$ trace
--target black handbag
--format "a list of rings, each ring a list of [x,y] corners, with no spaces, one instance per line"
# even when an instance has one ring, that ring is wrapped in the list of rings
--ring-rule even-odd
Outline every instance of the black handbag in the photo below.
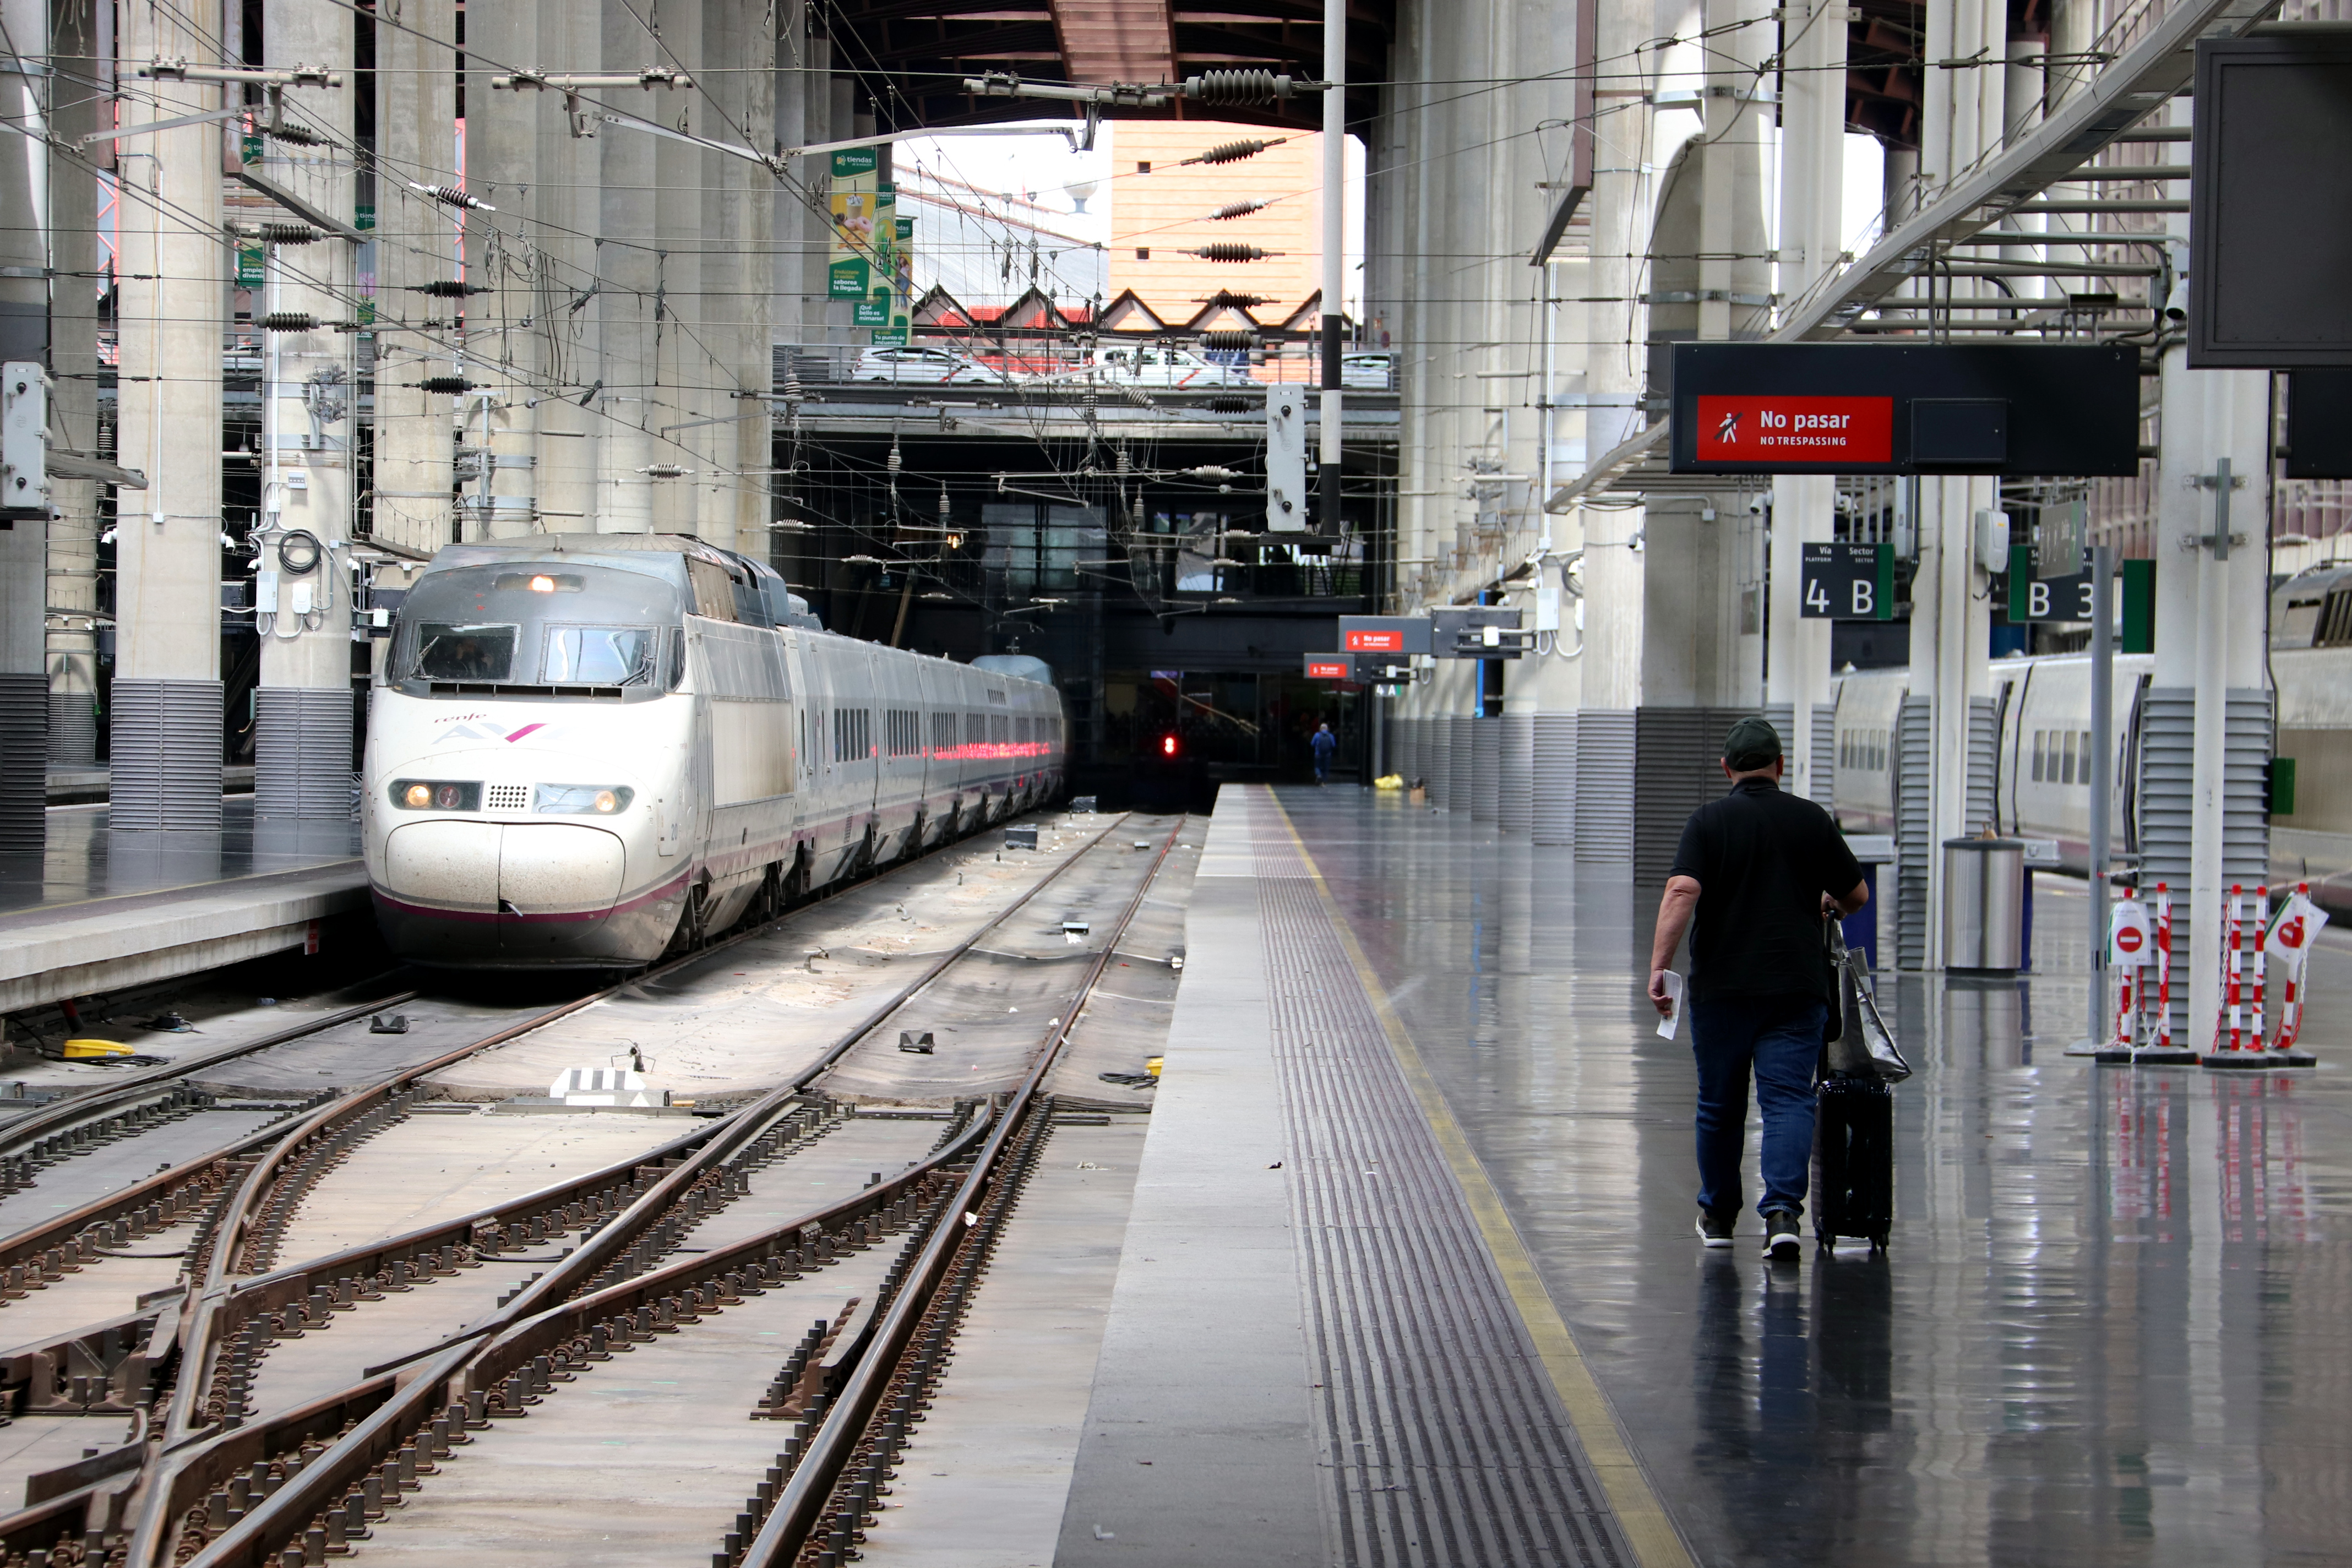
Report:
[[[1872,982],[1859,957],[1845,947],[1840,922],[1833,918],[1827,921],[1827,939],[1838,1003],[1825,1034],[1823,1065],[1827,1077],[1866,1078],[1891,1084],[1907,1079],[1912,1072],[1876,1005]]]

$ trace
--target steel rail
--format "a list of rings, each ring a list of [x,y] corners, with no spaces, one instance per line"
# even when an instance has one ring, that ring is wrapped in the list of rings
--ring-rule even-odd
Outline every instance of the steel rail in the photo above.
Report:
[[[958,1218],[977,1215],[1006,1151],[1034,1109],[1039,1090],[1150,891],[1185,825],[1179,815],[1063,1016],[1050,1027],[1027,1075],[995,1121],[987,1142],[873,1335],[871,1345],[858,1361],[742,1558],[743,1568],[783,1568],[794,1562],[827,1508],[834,1489],[869,1423],[919,1323],[971,1229]]]
[[[319,1018],[250,1040],[189,1056],[114,1080],[89,1093],[66,1097],[0,1126],[0,1155],[16,1152],[43,1135],[122,1107],[150,1089],[228,1061],[342,1026],[376,1012],[415,999],[419,993],[412,989],[394,993],[374,1001],[335,1011]]]
[[[274,1553],[322,1504],[382,1459],[381,1449],[420,1427],[440,1403],[436,1398],[485,1350],[479,1342],[553,1310],[663,1219],[709,1171],[766,1131],[806,1088],[881,1024],[1096,849],[1128,819],[1125,814],[1100,827],[1085,845],[961,941],[950,945],[887,1002],[875,1007],[808,1067],[784,1084],[718,1120],[695,1152],[496,1313],[470,1327],[423,1367],[397,1374],[399,1391],[258,1507],[204,1549],[191,1564],[272,1563]],[[128,1557],[134,1568],[160,1562],[184,1508],[182,1473],[211,1467],[196,1458],[222,1439],[197,1436],[166,1444],[170,1472],[148,1481]],[[880,1208],[949,1157],[950,1151],[861,1194],[852,1205]],[[772,1246],[813,1220],[805,1216],[762,1235]],[[216,1354],[217,1334],[202,1348],[205,1358]],[[698,960],[719,949],[715,945],[688,956]]]

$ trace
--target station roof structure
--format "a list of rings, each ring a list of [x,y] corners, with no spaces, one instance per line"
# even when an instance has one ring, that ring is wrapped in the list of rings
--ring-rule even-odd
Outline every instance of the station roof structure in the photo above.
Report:
[[[1171,84],[1205,71],[1259,68],[1310,80],[1322,79],[1322,5],[1316,0],[832,0],[821,11],[838,68],[856,70],[864,79],[881,131],[1052,117],[1068,107],[966,93],[963,79],[989,71],[1011,72],[1037,82]],[[1378,109],[1376,83],[1385,79],[1396,11],[1392,0],[1349,0],[1349,73],[1350,124],[1370,121]],[[1259,108],[1191,106],[1106,110],[1117,118],[1202,118],[1318,130],[1320,97],[1309,93]]]

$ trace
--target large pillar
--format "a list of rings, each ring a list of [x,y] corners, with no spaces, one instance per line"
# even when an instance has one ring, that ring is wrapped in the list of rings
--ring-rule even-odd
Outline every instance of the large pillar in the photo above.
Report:
[[[734,341],[738,420],[726,429],[732,435],[736,547],[762,560],[768,555],[772,479],[768,395],[773,385],[772,259],[770,249],[775,210],[783,195],[772,172],[745,161],[729,159],[727,167],[742,190],[740,215],[732,237],[738,254],[734,291],[740,303]],[[741,6],[740,51],[749,69],[742,76],[741,128],[748,143],[758,152],[770,153],[777,140],[774,6],[735,2]]]
[[[476,384],[466,395],[465,445],[478,478],[467,484],[459,504],[467,539],[514,537],[536,529],[538,448],[535,404],[541,385],[542,339],[537,328],[543,260],[533,219],[539,176],[538,120],[541,93],[492,89],[499,67],[533,58],[539,51],[535,8],[509,4],[467,11],[467,68],[465,85],[467,191],[488,207],[467,212],[467,281],[478,290],[466,300],[467,378]]]
[[[398,25],[377,26],[376,321],[373,525],[375,537],[400,549],[428,554],[452,541],[452,398],[424,388],[426,378],[464,375],[464,365],[446,349],[451,334],[421,324],[458,315],[459,303],[421,291],[428,285],[458,280],[457,220],[450,208],[411,185],[455,189],[461,184],[454,131],[456,80],[454,0],[401,0]]]
[[[257,315],[318,322],[311,328],[265,331],[263,452],[258,610],[261,661],[255,718],[256,816],[266,819],[347,820],[353,748],[350,541],[355,496],[358,414],[354,331],[335,330],[357,315],[352,246],[331,235],[305,245],[267,244],[265,296]],[[264,58],[271,70],[319,65],[341,75],[341,87],[287,89],[287,114],[318,133],[316,145],[267,138],[262,171],[275,184],[348,224],[356,211],[352,100],[353,19],[352,12],[303,0],[268,0],[264,11]]]
[[[562,95],[553,92],[522,93],[535,126],[539,177],[532,202],[540,266],[535,328],[542,375],[535,400],[536,512],[546,532],[586,531],[595,529],[598,421],[580,400],[604,374],[597,356],[602,292],[590,293],[596,267],[598,138],[576,134]],[[539,6],[533,61],[554,73],[598,70],[602,53],[601,26],[595,11],[575,4]],[[643,134],[606,128],[604,134],[618,137]]]
[[[1846,37],[1844,8],[1823,0],[1801,0],[1786,28],[1790,42],[1780,79],[1782,92],[1779,272],[1784,306],[1803,299],[1838,267],[1841,246]],[[1789,710],[1789,733],[1784,737],[1790,788],[1827,805],[1831,778],[1813,776],[1815,709],[1829,701],[1832,622],[1802,618],[1801,608],[1802,545],[1832,539],[1836,479],[1828,474],[1776,478],[1771,516],[1767,703]]]
[[[1940,477],[1919,481],[1919,563],[1913,591],[1911,692],[1929,701],[1928,798],[1926,828],[1925,963],[1942,965],[1942,842],[1980,828],[1990,809],[1990,577],[1976,558],[1977,515],[1998,508],[1999,482],[1986,478]],[[1931,0],[1927,15],[1928,60],[1968,63],[1928,68],[1922,132],[1920,182],[1930,188],[1947,187],[2000,143],[2003,69],[1975,65],[1979,58],[1998,61],[2005,56],[2005,7],[1986,0]],[[1952,284],[1955,298],[1972,297],[1978,289],[1964,281]]]
[[[47,157],[27,135],[47,117],[40,70],[47,52],[47,0],[7,0],[0,8],[7,30],[0,44],[10,74],[0,78],[0,100],[9,120],[28,134],[9,136],[0,157],[0,360],[37,367],[24,375],[24,396],[46,406],[47,391],[35,384],[49,365],[48,288],[43,274],[49,261]],[[0,852],[37,852],[45,843],[48,687],[44,660],[48,521],[28,515],[0,526]],[[26,497],[12,484],[5,503],[22,508]],[[21,476],[27,493],[47,476]]]
[[[226,249],[222,237],[223,129],[216,121],[148,134],[119,143],[119,372],[118,462],[146,473],[149,489],[121,493],[117,531],[117,658],[111,694],[111,826],[116,829],[219,830],[223,742],[219,618],[222,338],[226,311]],[[217,67],[222,0],[185,0],[177,6],[122,6],[120,58],[127,62],[180,58]],[[220,86],[158,80],[122,99],[119,110],[125,127],[205,113],[224,107]]]
[[[695,323],[692,415],[699,427],[687,433],[696,454],[698,531],[702,538],[725,549],[736,546],[740,461],[737,417],[750,413],[740,398],[742,327],[748,317],[741,286],[748,274],[745,247],[748,192],[745,175],[756,172],[755,164],[708,153],[702,156],[702,237]],[[743,108],[752,60],[744,57],[749,42],[742,15],[745,0],[703,0],[703,57],[730,68],[702,78],[708,135],[730,143],[746,140]]]
[[[653,528],[653,483],[643,470],[654,461],[653,350],[658,272],[655,253],[656,137],[641,132],[610,129],[597,138],[601,172],[599,245],[596,253],[603,389],[587,405],[603,416],[598,458],[597,527],[600,531],[646,532]],[[647,47],[643,27],[629,0],[604,0],[602,14],[604,68],[608,74],[644,68]],[[640,116],[667,114],[671,95],[661,90],[609,89],[602,96],[617,111]]]
[[[85,154],[67,153],[79,136],[97,130],[106,104],[99,50],[94,15],[80,6],[54,7],[48,102],[53,142],[48,168],[51,264],[59,275],[50,295],[50,424],[61,443],[81,451],[98,451],[97,289],[89,276],[100,270],[97,224],[98,181]],[[48,759],[55,766],[89,767],[95,762],[97,726],[95,625],[101,487],[92,479],[53,478],[47,605],[56,615],[47,632]]]
[[[656,314],[647,422],[654,433],[652,462],[697,471],[687,477],[657,480],[651,490],[656,531],[699,533],[702,487],[708,483],[709,427],[680,428],[707,416],[709,370],[705,348],[697,334],[701,310],[706,193],[712,184],[714,153],[664,137],[654,149]],[[665,10],[660,43],[669,63],[692,74],[701,65],[705,0],[682,0]],[[692,91],[665,98],[658,106],[664,122],[690,134],[707,136],[719,130],[703,91]]]

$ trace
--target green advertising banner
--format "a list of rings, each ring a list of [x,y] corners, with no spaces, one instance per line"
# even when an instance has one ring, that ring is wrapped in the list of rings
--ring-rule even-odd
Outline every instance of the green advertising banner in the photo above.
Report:
[[[238,246],[236,253],[236,287],[242,289],[255,289],[263,287],[266,281],[266,270],[264,252],[261,247]]]
[[[915,218],[900,216],[895,219],[896,237],[899,248],[902,252],[910,248],[913,236]]]
[[[892,325],[891,317],[892,313],[888,300],[885,299],[860,300],[853,306],[853,325],[867,327],[887,327]]]
[[[894,232],[895,226],[880,226],[880,204],[884,188],[878,179],[878,148],[862,147],[837,151],[831,155],[831,186],[828,201],[831,222],[831,241],[828,273],[828,295],[835,299],[864,300],[868,296],[876,269],[874,266],[878,234]]]
[[[905,346],[909,342],[909,330],[903,326],[884,329],[877,329],[870,333],[870,344],[875,347]]]

